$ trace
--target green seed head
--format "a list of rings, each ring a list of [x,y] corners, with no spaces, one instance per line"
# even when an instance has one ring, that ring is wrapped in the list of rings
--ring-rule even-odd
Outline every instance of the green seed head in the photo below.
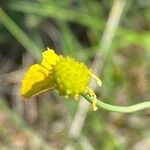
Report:
[[[90,81],[90,74],[88,68],[84,64],[77,61],[72,58],[68,57],[64,58],[65,57],[60,57],[60,62],[55,65],[54,66],[54,76],[56,85],[56,89],[58,90],[60,95],[64,95],[64,96],[68,97],[72,96],[77,98],[86,88]]]

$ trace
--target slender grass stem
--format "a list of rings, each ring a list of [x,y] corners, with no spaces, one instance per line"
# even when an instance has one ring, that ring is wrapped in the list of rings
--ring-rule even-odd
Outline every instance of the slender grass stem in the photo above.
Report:
[[[128,106],[119,106],[108,104],[97,99],[96,105],[98,108],[102,108],[102,109],[115,112],[122,113],[131,113],[145,109],[146,109],[150,108],[150,101],[147,101],[139,103],[134,105]],[[88,95],[82,95],[85,99],[91,103],[93,103],[93,97],[91,97]]]
[[[22,29],[6,14],[4,10],[0,7],[0,20],[3,24],[8,30],[18,41],[24,48],[28,50],[28,52],[32,54],[37,60],[40,60],[41,58],[41,52],[39,48],[36,44]]]

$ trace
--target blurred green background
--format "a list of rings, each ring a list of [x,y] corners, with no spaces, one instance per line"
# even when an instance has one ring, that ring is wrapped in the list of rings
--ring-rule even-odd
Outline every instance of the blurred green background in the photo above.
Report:
[[[20,82],[26,69],[31,65],[41,59],[41,52],[47,47],[55,49],[57,53],[67,56],[71,56],[86,63],[91,69],[95,59],[98,54],[105,58],[101,67],[101,71],[97,74],[101,79],[104,85],[100,88],[97,88],[96,93],[98,97],[111,104],[122,105],[129,105],[145,101],[150,99],[150,0],[56,0],[0,0],[0,149],[9,149],[20,150],[24,149],[35,150],[41,149],[68,150],[131,150],[149,150],[150,146],[150,110],[146,110],[130,114],[121,114],[109,112],[103,110],[93,111],[91,107],[86,113],[78,117],[83,118],[83,126],[77,138],[75,138],[69,134],[75,116],[79,109],[77,101],[69,100],[59,96],[56,91],[31,98],[30,101],[24,101],[20,94]],[[117,28],[115,30],[114,34],[106,31],[106,25],[113,28],[113,24],[107,24],[110,15],[116,16],[121,7],[115,7],[115,11],[111,11],[115,2],[115,6],[120,3],[123,7],[119,20],[119,24],[117,27],[117,20],[115,20]],[[103,49],[108,43],[104,39],[105,32],[107,35],[107,39],[110,44],[108,48]]]

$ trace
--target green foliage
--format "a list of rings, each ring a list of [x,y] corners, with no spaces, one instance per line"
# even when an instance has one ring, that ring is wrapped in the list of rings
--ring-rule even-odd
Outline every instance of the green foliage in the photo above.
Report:
[[[2,86],[0,88],[0,95],[3,95],[11,107],[8,107],[0,101],[0,114],[5,114],[11,119],[6,125],[12,124],[11,129],[8,131],[5,125],[0,126],[0,144],[9,149],[6,145],[10,142],[9,135],[14,135],[13,129],[21,133],[27,134],[27,139],[35,144],[42,146],[43,143],[46,147],[50,143],[54,149],[62,149],[72,142],[75,149],[81,148],[81,140],[74,141],[69,138],[68,133],[70,123],[77,109],[77,103],[70,99],[62,101],[58,98],[56,92],[51,97],[48,95],[37,97],[27,106],[26,102],[21,104],[19,94],[18,83],[21,80],[18,74],[12,75],[12,70],[18,70],[23,67],[23,69],[33,63],[34,59],[39,60],[41,55],[41,51],[48,47],[56,49],[58,53],[75,57],[76,59],[84,61],[91,67],[95,56],[99,51],[100,43],[106,25],[113,1],[107,0],[53,0],[6,0],[1,3],[0,10],[0,81]],[[145,0],[141,1],[127,0],[120,22],[109,50],[109,53],[104,62],[100,76],[103,82],[102,88],[97,90],[97,96],[101,99],[106,99],[113,104],[124,105],[137,103],[141,100],[150,98],[149,88],[150,86],[149,72],[150,68],[150,11],[149,2]],[[113,113],[107,113],[102,110],[96,112],[90,111],[84,124],[82,135],[86,137],[88,143],[92,145],[94,149],[113,150],[131,149],[142,141],[146,142],[149,126],[148,120],[149,110],[141,113],[136,116],[132,115],[131,116],[125,115],[120,116]],[[20,104],[23,109],[21,114],[26,122],[26,123],[18,116],[16,118],[16,104],[20,109]],[[133,128],[137,128],[137,132],[131,132]],[[34,133],[31,128],[40,134],[40,136]],[[141,124],[143,128],[142,129],[137,125]],[[29,114],[31,108],[33,115]],[[34,119],[31,119],[34,114],[36,114]],[[36,113],[35,109],[40,111]],[[37,99],[35,103],[31,103]],[[29,128],[27,124],[31,124]],[[105,53],[102,49],[101,51]]]

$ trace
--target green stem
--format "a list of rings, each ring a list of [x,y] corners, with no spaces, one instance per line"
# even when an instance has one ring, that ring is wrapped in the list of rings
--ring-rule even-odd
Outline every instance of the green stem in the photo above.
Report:
[[[147,101],[139,103],[134,105],[128,106],[117,106],[108,104],[101,101],[97,99],[97,101],[96,105],[98,108],[102,108],[102,109],[115,112],[122,113],[130,113],[138,111],[145,109],[150,108],[150,101]],[[85,99],[91,103],[93,103],[93,97],[92,97],[88,95],[82,95]]]
[[[37,60],[40,60],[41,56],[41,52],[39,48],[35,42],[19,27],[9,16],[5,13],[1,7],[0,8],[0,20],[13,36],[17,39],[20,44],[22,44],[22,46],[28,50],[31,54],[33,54]]]

